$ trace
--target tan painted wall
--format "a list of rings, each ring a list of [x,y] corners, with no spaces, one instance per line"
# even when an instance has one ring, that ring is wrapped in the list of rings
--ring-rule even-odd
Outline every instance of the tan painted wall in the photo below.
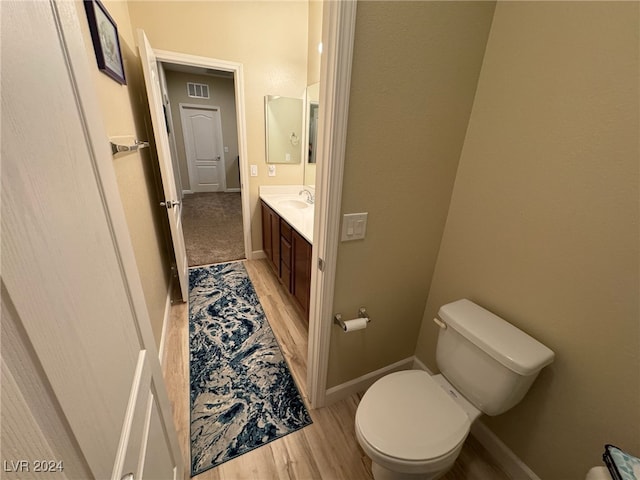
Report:
[[[491,2],[363,2],[358,4],[357,13],[342,205],[342,213],[369,212],[366,239],[339,244],[334,310],[348,317],[354,316],[361,305],[366,305],[373,320],[367,330],[345,334],[337,328],[332,329],[328,383],[331,387],[413,355],[444,225],[459,157],[462,147],[495,4]]]
[[[323,1],[310,0],[308,3],[308,31],[307,76],[307,85],[311,85],[320,82],[320,71],[321,55],[318,49],[318,45],[322,39],[322,25]]]
[[[151,158],[149,149],[143,149],[138,152],[118,156],[113,162],[142,284],[156,342],[159,347],[169,284],[169,263],[164,243],[162,210],[154,208],[158,204],[154,176],[155,161]],[[145,127],[145,118],[148,114],[141,70],[126,3],[118,1],[103,1],[104,5],[118,26],[127,85],[122,86],[98,70],[90,35],[84,7],[80,1],[76,3],[81,26],[84,34],[90,65],[95,65],[94,75],[95,85],[108,136],[131,136],[145,141],[148,137]]]
[[[261,250],[261,221],[258,206],[258,186],[263,185],[286,184],[299,184],[303,182],[304,164],[290,165],[276,165],[276,177],[268,177],[265,159],[265,129],[264,96],[268,94],[302,98],[306,87],[308,7],[306,2],[217,1],[213,2],[136,1],[128,3],[133,30],[144,29],[153,48],[214,58],[242,63],[244,67],[248,163],[258,165],[259,176],[250,178],[251,217],[253,250]]]
[[[544,480],[582,479],[591,466],[600,464],[604,444],[609,442],[640,455],[639,206],[639,9],[638,2],[498,2],[461,159],[443,239],[424,316],[417,355],[433,369],[436,327],[430,322],[440,305],[465,296],[496,312],[556,351],[556,361],[544,370],[522,403],[506,414],[486,421],[492,431]]]
[[[313,101],[317,103],[319,100],[319,92],[320,70],[321,55],[318,49],[318,45],[322,39],[322,25],[323,1],[309,1],[308,28],[308,55],[307,78],[307,101]],[[303,184],[315,186],[317,163],[307,163],[308,153],[309,152],[305,151],[304,159],[305,163]],[[308,104],[305,111],[306,122],[308,122]],[[308,123],[304,123],[308,133]]]
[[[182,185],[185,190],[190,190],[188,170],[180,111],[180,103],[215,106],[220,107],[222,132],[224,146],[228,147],[229,151],[225,153],[226,179],[227,188],[240,188],[238,164],[236,160],[238,153],[238,140],[235,99],[234,80],[230,79],[166,70],[167,89],[169,93],[176,145],[178,155]],[[188,96],[186,86],[187,82],[203,83],[209,85],[210,99],[193,98]]]

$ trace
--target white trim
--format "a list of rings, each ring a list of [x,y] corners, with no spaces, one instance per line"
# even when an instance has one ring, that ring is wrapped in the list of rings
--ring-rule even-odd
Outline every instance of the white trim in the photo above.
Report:
[[[165,305],[165,311],[164,315],[161,335],[159,347],[159,357],[160,363],[164,370],[164,365],[166,354],[165,348],[166,338],[170,321],[171,308],[172,304],[171,298],[173,289],[173,284],[174,278],[172,275],[170,278]]]
[[[252,252],[252,259],[261,259],[266,258],[266,252],[265,254],[264,250],[257,250]]]
[[[518,458],[512,450],[505,444],[479,419],[473,423],[470,432],[487,451],[492,458],[500,467],[511,478],[535,480],[541,480],[522,460]],[[418,357],[414,357],[414,368],[423,370],[431,375],[435,375]]]
[[[226,159],[224,153],[224,142],[222,130],[222,113],[219,106],[203,104],[178,103],[183,136],[183,140],[190,185],[192,189],[197,183],[198,176],[197,175],[194,155],[196,154],[192,151],[191,143],[187,141],[187,137],[188,123],[186,113],[187,110],[201,110],[217,112],[218,120],[215,124],[216,135],[220,143],[219,148],[221,167],[221,172],[218,176],[219,184],[219,188],[216,192],[223,192],[227,190],[226,173]]]
[[[340,213],[349,98],[356,11],[356,0],[348,0],[339,2],[323,2],[323,28],[322,41],[326,48],[322,55],[319,107],[323,113],[318,128],[318,150],[317,167],[320,171],[317,179],[312,262],[307,381],[308,395],[312,408],[324,406],[326,399],[326,388],[331,330],[340,219]],[[319,258],[324,260],[324,272],[317,269]]]
[[[414,358],[413,369],[417,369],[426,371],[431,375],[433,375],[433,371],[432,373],[429,368],[416,356]]]
[[[241,189],[236,187],[237,188],[227,188],[224,192],[231,193],[241,192]]]
[[[250,183],[249,174],[246,120],[243,65],[239,63],[181,53],[154,49],[157,60],[161,62],[209,68],[234,73],[234,82],[238,139],[238,153],[240,157],[239,165],[241,181],[241,194],[245,256],[250,260],[252,251],[251,228],[251,215],[250,196],[248,187]]]
[[[414,363],[414,357],[409,357],[372,372],[334,387],[330,388],[326,391],[325,404],[329,405],[345,398],[353,394],[366,391],[376,380],[392,372],[411,369]]]
[[[182,190],[183,195],[189,195],[195,193],[193,190],[189,189],[187,190]]]

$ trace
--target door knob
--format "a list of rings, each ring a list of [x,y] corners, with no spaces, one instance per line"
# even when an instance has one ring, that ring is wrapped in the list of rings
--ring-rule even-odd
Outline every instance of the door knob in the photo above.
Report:
[[[160,202],[160,206],[161,206],[165,207],[169,209],[174,207],[180,205],[180,201],[172,200],[173,201],[165,202]]]

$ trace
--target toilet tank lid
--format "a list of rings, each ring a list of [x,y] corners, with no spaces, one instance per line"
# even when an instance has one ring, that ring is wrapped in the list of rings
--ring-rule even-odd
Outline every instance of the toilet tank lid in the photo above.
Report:
[[[529,375],[535,373],[554,360],[554,352],[530,336],[491,312],[466,299],[462,299],[440,307],[438,314],[446,324],[506,367],[522,375]]]

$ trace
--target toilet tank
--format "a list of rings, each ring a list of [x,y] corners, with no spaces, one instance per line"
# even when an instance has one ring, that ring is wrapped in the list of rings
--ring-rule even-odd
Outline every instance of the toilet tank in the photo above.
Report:
[[[480,410],[490,416],[498,415],[508,410],[520,402],[543,367],[551,363],[555,357],[553,351],[506,321],[467,299],[463,299],[445,305],[440,308],[438,315],[445,325],[440,328],[436,352],[436,359],[440,371],[455,388]]]

